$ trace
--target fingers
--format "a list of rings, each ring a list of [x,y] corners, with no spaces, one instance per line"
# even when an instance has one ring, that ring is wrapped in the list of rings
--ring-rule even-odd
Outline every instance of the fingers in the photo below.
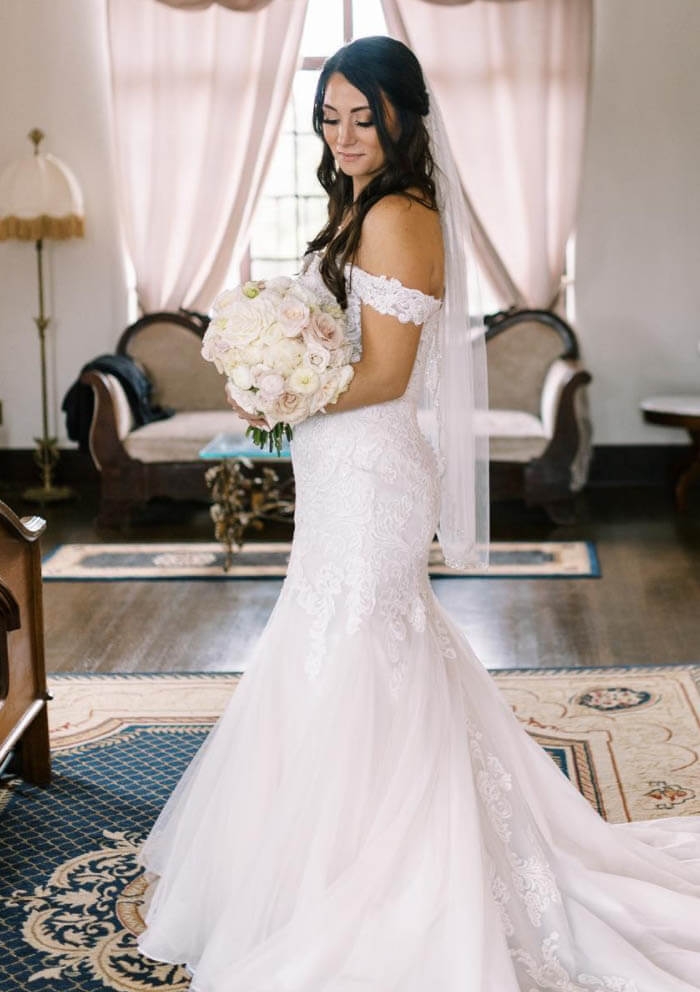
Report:
[[[237,415],[252,426],[262,428],[268,430],[269,426],[264,418],[255,415],[250,413],[240,406],[237,402],[227,395],[227,399],[229,404]]]

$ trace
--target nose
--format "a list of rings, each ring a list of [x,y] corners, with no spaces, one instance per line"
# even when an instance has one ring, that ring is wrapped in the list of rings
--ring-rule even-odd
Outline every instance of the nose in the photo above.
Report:
[[[356,136],[352,127],[349,121],[339,123],[336,143],[337,147],[342,148],[353,144]]]

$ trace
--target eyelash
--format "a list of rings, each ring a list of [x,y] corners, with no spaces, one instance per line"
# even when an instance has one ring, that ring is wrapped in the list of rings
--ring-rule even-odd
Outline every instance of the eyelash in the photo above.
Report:
[[[374,126],[374,121],[362,122],[357,121],[352,123],[356,126],[362,128],[369,128]],[[325,125],[335,126],[339,124],[339,120],[335,119],[323,118],[321,122]]]

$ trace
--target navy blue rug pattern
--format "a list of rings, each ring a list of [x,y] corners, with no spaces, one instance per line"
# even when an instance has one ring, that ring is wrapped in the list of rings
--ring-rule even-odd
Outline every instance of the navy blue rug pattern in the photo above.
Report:
[[[143,925],[139,909],[146,885],[136,857],[150,827],[216,719],[239,676],[228,673],[180,675],[65,675],[51,678],[55,696],[52,786],[43,789],[13,778],[0,779],[0,992],[35,989],[39,992],[144,992],[164,988],[184,992],[190,984],[184,969],[142,958],[134,942]],[[493,673],[498,683],[522,687],[525,696],[546,695],[552,679],[568,679],[565,697],[579,711],[605,714],[608,720],[620,714],[653,714],[665,695],[681,700],[692,695],[694,701],[687,713],[677,707],[669,711],[669,720],[697,728],[699,667],[686,665],[594,669],[507,670]],[[573,734],[530,718],[523,725],[602,816],[609,818],[613,794],[599,775],[600,752],[584,730]],[[697,796],[689,770],[685,779],[649,783],[639,808],[645,818],[651,810],[683,812]],[[180,701],[166,712],[160,701],[167,685]],[[121,707],[118,716],[109,699],[110,686]],[[645,734],[635,721],[634,749]],[[124,690],[132,688],[131,704]],[[59,707],[62,691],[67,701]],[[665,757],[660,752],[659,773]]]
[[[59,990],[63,992],[101,992],[106,989],[134,990],[167,989],[186,990],[189,983],[184,969],[148,961],[136,951],[135,936],[141,929],[138,906],[145,887],[136,855],[155,818],[209,730],[211,725],[148,726],[129,729],[102,740],[53,754],[53,780],[50,788],[42,789],[12,778],[6,785],[1,819],[0,880],[0,990]]]
[[[44,558],[43,574],[45,581],[84,581],[183,580],[282,579],[286,574],[291,546],[289,542],[249,542],[234,553],[231,567],[224,571],[225,553],[219,544],[204,542],[165,543],[61,544]],[[434,544],[430,552],[429,571],[433,578],[596,578],[600,576],[600,566],[593,541],[550,541],[546,542],[495,542],[491,544],[489,570],[475,569],[456,570],[446,566],[438,543]]]

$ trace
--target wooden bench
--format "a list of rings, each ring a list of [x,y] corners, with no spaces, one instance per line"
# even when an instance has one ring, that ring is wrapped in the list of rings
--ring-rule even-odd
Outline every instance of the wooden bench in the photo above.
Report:
[[[18,518],[6,504],[0,502],[0,769],[12,761],[12,768],[30,782],[40,785],[48,784],[51,777],[47,711],[48,694],[45,671],[40,538],[47,526],[41,517]]]

